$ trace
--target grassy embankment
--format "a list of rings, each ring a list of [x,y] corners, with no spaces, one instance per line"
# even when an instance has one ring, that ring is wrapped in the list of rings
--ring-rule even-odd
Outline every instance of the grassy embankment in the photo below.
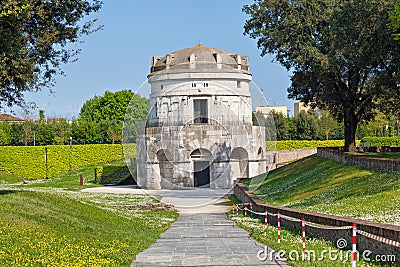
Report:
[[[279,253],[280,257],[286,258],[291,266],[300,267],[340,267],[351,266],[351,252],[343,249],[338,249],[336,245],[322,239],[312,238],[306,238],[306,248],[309,254],[307,260],[302,260],[302,240],[301,233],[284,229],[281,229],[281,243],[277,244],[277,227],[269,225],[266,228],[266,235],[264,235],[264,229],[263,222],[257,218],[252,218],[247,216],[245,225],[243,221],[243,212],[239,210],[239,216],[237,217],[229,212],[228,211],[227,216],[236,223],[236,224],[249,232],[251,237],[261,243],[266,245]],[[393,263],[384,263],[368,262],[361,257],[357,260],[357,266],[368,266],[372,267],[393,266],[397,266]],[[277,255],[272,253],[264,248],[263,251],[267,252],[267,254],[263,253],[259,255],[262,257],[267,257],[267,259],[273,259]],[[236,197],[232,196],[230,199],[232,203],[241,203]]]
[[[364,168],[342,164],[316,156],[312,156],[295,162],[282,168],[272,171],[260,185],[254,185],[255,193],[263,199],[268,204],[276,205],[349,217],[369,220],[400,225],[400,174],[395,173],[372,171]],[[301,261],[301,250],[302,246],[300,233],[282,229],[282,237],[281,244],[277,244],[277,231],[275,226],[268,226],[265,238],[262,231],[262,222],[258,219],[247,219],[248,223],[244,225],[242,221],[242,215],[237,219],[233,219],[237,224],[250,232],[252,237],[276,250],[283,250],[287,253],[294,250],[300,255],[300,259],[289,260],[293,266],[347,266],[351,265],[349,255],[344,251],[338,250],[335,244],[318,239],[307,239],[307,250],[315,252],[316,260],[312,258],[306,261]],[[361,260],[357,266],[397,266],[393,263],[381,264],[365,262]],[[323,251],[332,251],[337,257],[333,260],[326,256],[324,259],[318,260],[319,256],[323,255]],[[286,254],[285,259],[290,255]]]
[[[298,161],[279,169],[272,171],[254,192],[267,203],[304,210],[319,212],[353,218],[364,219],[379,222],[400,225],[400,173],[372,171],[361,167],[342,164],[331,160],[313,156]]]

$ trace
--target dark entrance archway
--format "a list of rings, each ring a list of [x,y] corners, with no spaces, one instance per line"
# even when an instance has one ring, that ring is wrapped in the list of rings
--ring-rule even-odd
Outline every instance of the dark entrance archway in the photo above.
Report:
[[[211,170],[210,166],[213,161],[213,157],[209,150],[204,149],[200,148],[193,151],[190,156],[193,163],[193,181],[194,187],[210,187],[211,179]]]
[[[210,187],[210,171],[209,162],[207,161],[195,161],[194,163],[194,167],[196,171],[194,173],[194,186],[197,187]]]

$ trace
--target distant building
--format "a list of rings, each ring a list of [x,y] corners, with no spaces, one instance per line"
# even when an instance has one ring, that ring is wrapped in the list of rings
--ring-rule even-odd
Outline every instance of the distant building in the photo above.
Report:
[[[294,116],[298,116],[299,115],[301,111],[305,111],[306,112],[312,108],[308,105],[306,106],[304,103],[300,102],[296,102],[298,103],[294,103]]]
[[[272,111],[276,113],[280,113],[283,114],[284,117],[287,117],[288,111],[287,107],[285,106],[259,106],[257,107],[256,108],[256,112],[258,112],[264,114],[270,114]]]
[[[24,122],[24,119],[19,118],[8,114],[2,113],[4,114],[0,114],[0,122],[18,123],[20,123]]]

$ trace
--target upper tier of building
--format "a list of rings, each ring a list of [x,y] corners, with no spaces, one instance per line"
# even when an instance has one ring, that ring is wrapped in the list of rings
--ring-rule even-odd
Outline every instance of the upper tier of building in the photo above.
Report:
[[[176,51],[163,56],[153,56],[151,64],[151,72],[148,76],[171,73],[216,73],[225,72],[241,73],[251,75],[249,71],[248,57],[237,54],[233,54],[229,52],[220,49],[204,46],[198,43],[196,46]]]

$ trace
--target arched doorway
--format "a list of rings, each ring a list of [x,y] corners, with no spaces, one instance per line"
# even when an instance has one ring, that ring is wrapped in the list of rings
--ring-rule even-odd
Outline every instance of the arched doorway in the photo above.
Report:
[[[236,147],[238,148],[233,149],[231,155],[231,164],[233,179],[249,178],[249,168],[248,153],[245,149],[241,147]]]
[[[191,160],[193,163],[193,171],[194,187],[210,187],[211,177],[211,164],[213,161],[213,157],[210,151],[207,150],[202,148],[201,148],[194,150],[190,155]]]

